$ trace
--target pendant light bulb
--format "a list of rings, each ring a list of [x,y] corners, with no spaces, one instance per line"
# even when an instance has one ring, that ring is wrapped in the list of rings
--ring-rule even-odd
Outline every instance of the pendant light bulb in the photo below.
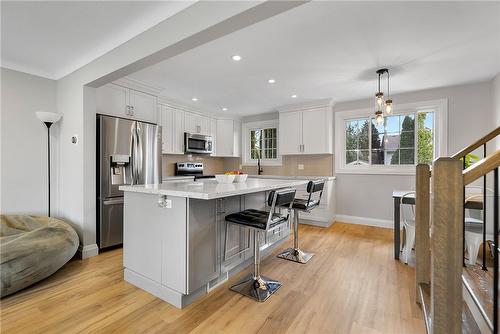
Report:
[[[381,109],[382,106],[384,101],[383,100],[384,95],[383,92],[379,92],[375,95],[376,99],[376,103],[378,107],[378,109]]]
[[[383,119],[384,119],[381,111],[377,111],[376,113],[375,111],[375,117],[376,123],[380,125],[381,123],[382,125]]]
[[[389,99],[385,101],[385,110],[387,114],[391,114],[393,109],[393,106],[392,99]]]

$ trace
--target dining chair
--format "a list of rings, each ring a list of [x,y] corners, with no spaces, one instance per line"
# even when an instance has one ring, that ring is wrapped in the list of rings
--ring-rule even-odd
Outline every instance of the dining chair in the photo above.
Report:
[[[465,240],[465,246],[467,251],[468,257],[466,260],[466,264],[472,265],[476,264],[479,248],[483,241],[483,228],[486,228],[484,223],[485,219],[483,210],[481,210],[481,216],[479,219],[470,216],[470,209],[469,211],[469,216],[464,217],[465,225],[465,232],[464,236]],[[466,191],[465,202],[467,202],[476,199],[483,199],[483,188],[478,186],[467,186]],[[493,189],[486,188],[487,197],[491,197],[493,194]],[[493,235],[487,233],[486,240],[493,240]],[[475,190],[480,190],[480,192],[474,191]]]
[[[404,203],[406,198],[414,198],[416,193],[412,191],[406,193],[401,196],[400,203],[400,208],[402,223],[403,228],[405,232],[405,237],[402,251],[403,255],[403,260],[405,264],[408,264],[408,260],[412,250],[415,244],[415,204],[410,204]]]

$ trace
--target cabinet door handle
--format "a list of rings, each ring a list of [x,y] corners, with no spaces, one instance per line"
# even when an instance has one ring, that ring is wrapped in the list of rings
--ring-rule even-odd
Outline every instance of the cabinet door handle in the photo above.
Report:
[[[302,152],[305,152],[305,144],[302,144]]]

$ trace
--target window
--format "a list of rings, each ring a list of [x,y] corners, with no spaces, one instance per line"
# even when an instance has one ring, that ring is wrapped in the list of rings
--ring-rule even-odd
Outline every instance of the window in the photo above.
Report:
[[[336,168],[338,172],[395,173],[407,174],[414,173],[414,166],[419,163],[431,164],[435,157],[445,154],[446,128],[442,125],[446,124],[446,100],[434,101],[434,105],[428,103],[405,105],[398,106],[399,113],[386,116],[381,124],[377,124],[374,118],[373,113],[367,110],[336,113]]]
[[[256,165],[259,158],[261,159],[261,165],[281,165],[281,157],[278,151],[278,120],[273,120],[269,121],[246,123],[242,124],[243,148],[243,165]]]
[[[251,159],[254,160],[259,158],[262,159],[277,159],[277,128],[268,128],[266,129],[254,129],[250,130],[250,145]]]

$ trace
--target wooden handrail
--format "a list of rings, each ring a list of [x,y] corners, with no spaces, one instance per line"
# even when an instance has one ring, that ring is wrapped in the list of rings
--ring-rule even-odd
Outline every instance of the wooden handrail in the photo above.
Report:
[[[484,175],[485,175],[494,169],[500,166],[500,150],[497,150],[496,152],[482,159],[463,171],[463,182],[465,186],[471,183]]]
[[[473,143],[469,145],[452,156],[452,158],[460,159],[478,148],[484,144],[490,141],[499,135],[500,135],[500,126],[495,129]]]

